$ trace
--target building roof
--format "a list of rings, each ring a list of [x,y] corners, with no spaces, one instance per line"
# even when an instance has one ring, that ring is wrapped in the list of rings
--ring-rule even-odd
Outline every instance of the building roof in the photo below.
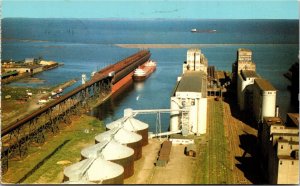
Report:
[[[217,79],[225,79],[225,72],[223,71],[216,71],[217,75]]]
[[[250,78],[259,78],[258,74],[254,71],[250,70],[242,70],[241,74],[243,78],[243,79]]]
[[[207,77],[206,76],[203,72],[199,71],[188,71],[184,73],[181,79],[177,88],[176,92],[202,92],[202,83],[203,77]]]
[[[257,84],[260,89],[264,91],[276,91],[276,90],[270,82],[264,79],[258,78],[254,80],[255,84]]]
[[[253,52],[249,49],[243,48],[239,48],[238,51],[241,52],[239,51],[246,52]]]
[[[282,137],[289,136],[298,136],[299,138],[299,134],[291,133],[274,133],[271,135],[276,136],[284,136]]]
[[[188,51],[188,53],[193,52],[200,52],[201,54],[201,50],[198,48],[192,48],[188,49],[187,53]]]
[[[278,155],[278,159],[283,160],[294,160],[299,161],[299,160],[287,155]],[[295,166],[299,166],[296,164],[295,162]]]
[[[34,62],[34,58],[25,58],[25,63]]]
[[[287,115],[292,121],[294,125],[299,126],[299,113],[287,113]]]
[[[264,117],[264,124],[265,122],[268,126],[273,125],[283,125],[283,122],[281,118],[277,117]]]

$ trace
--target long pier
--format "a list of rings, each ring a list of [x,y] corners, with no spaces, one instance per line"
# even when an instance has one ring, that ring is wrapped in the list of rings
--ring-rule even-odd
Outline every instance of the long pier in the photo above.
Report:
[[[47,132],[56,133],[59,131],[59,123],[63,122],[67,124],[70,123],[70,114],[79,114],[80,110],[89,108],[89,102],[94,100],[109,96],[112,94],[112,87],[119,81],[139,66],[144,63],[150,58],[151,54],[149,50],[142,50],[112,65],[110,65],[95,73],[91,80],[46,105],[38,110],[23,118],[12,123],[1,130],[1,136],[2,144],[1,153],[2,173],[6,172],[8,168],[8,160],[12,158],[17,158],[21,159],[27,155],[30,144],[35,143],[41,144],[45,142]]]

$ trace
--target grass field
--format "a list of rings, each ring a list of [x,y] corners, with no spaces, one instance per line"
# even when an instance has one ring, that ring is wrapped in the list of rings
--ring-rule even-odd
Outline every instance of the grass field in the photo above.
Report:
[[[233,183],[233,178],[229,157],[228,142],[224,134],[223,106],[222,101],[215,101],[212,99],[208,99],[207,116],[207,133],[195,141],[198,147],[198,152],[195,175],[193,183],[196,184],[228,184]]]
[[[55,135],[49,136],[44,144],[39,146],[33,146],[30,148],[30,152],[27,157],[20,161],[9,160],[9,168],[6,174],[2,175],[2,183],[15,183],[19,180],[25,175],[37,164],[41,161],[48,155],[52,153],[56,148],[66,140],[71,140],[60,149],[52,156],[40,167],[30,176],[26,179],[25,179],[23,183],[61,183],[63,179],[63,170],[65,166],[69,166],[71,162],[72,163],[80,161],[80,152],[83,147],[94,144],[94,137],[105,130],[101,121],[98,120],[93,117],[84,115],[80,116],[71,116],[72,122],[70,125],[64,126],[64,130]],[[70,162],[66,164],[56,164],[61,161]],[[59,126],[65,125],[64,123]]]

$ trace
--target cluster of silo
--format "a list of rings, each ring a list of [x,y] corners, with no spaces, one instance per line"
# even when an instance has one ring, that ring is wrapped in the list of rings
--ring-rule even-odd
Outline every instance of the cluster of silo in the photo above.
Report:
[[[76,163],[69,166],[64,169],[64,181],[66,181],[66,183],[86,183],[93,182],[91,183],[112,184],[121,184],[123,183],[124,175],[124,169],[122,166],[103,159],[100,157],[96,157],[98,158],[92,158],[86,159]]]
[[[111,130],[112,129],[117,127],[121,125],[123,125],[123,128],[129,131],[134,132],[141,135],[142,137],[142,142],[141,140],[142,146],[144,146],[148,144],[148,131],[149,125],[136,119],[132,117],[130,117],[123,123],[121,122],[125,119],[123,118],[121,118],[107,125],[106,124],[106,128]]]
[[[142,136],[133,132],[131,132],[121,127],[116,127],[111,130],[104,132],[100,134],[95,137],[96,143],[100,143],[107,140],[113,139],[121,144],[131,148],[134,150],[134,160],[137,160],[141,158],[142,154],[142,147],[141,143],[142,139]]]
[[[133,175],[134,171],[134,161],[133,157],[134,153],[134,150],[119,143],[114,140],[110,140],[112,141],[104,141],[88,147],[82,149],[81,153],[82,159],[86,159],[100,156],[101,157],[105,160],[110,161],[116,163],[120,165],[124,168],[124,178],[127,178]]]
[[[81,153],[82,161],[65,168],[64,173],[64,183],[71,184],[79,183],[114,184],[122,184],[124,179],[128,178],[134,174],[134,160],[140,159],[142,155],[142,146],[148,144],[148,124],[144,123],[129,116],[125,116],[125,117],[106,125],[109,130],[100,134],[95,137],[95,144],[82,149]]]

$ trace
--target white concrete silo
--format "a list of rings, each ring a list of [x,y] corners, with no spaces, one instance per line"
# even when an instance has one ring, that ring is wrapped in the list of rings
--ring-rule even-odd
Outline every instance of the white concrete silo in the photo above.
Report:
[[[134,132],[141,135],[142,137],[142,146],[144,146],[148,144],[148,133],[149,125],[132,117],[129,117],[129,116],[132,110],[130,109],[125,109],[124,112],[124,117],[117,120],[113,122],[106,125],[106,128],[110,130],[116,127],[123,126],[123,128],[129,131]],[[124,118],[128,117],[130,118],[126,119]]]
[[[104,141],[91,146],[85,148],[81,150],[81,155],[83,159],[92,158],[99,156],[106,160],[116,163],[124,167],[124,178],[128,178],[134,174],[134,150],[113,140],[110,141]]]
[[[64,169],[64,181],[76,182],[80,182],[82,181],[98,183],[105,184],[123,184],[124,178],[124,168],[121,166],[117,164],[103,159],[99,157],[98,158],[94,158],[86,159],[76,163],[69,166]]]
[[[80,180],[78,181],[66,181],[62,183],[65,184],[84,184],[82,185],[89,184],[95,184],[97,183],[87,181],[85,180]]]
[[[102,133],[96,136],[95,139],[96,143],[99,143],[108,140],[113,139],[118,142],[131,148],[134,150],[134,160],[137,160],[141,158],[142,154],[142,147],[141,143],[142,139],[142,136],[133,132],[131,132],[123,128],[113,128],[113,129]]]

